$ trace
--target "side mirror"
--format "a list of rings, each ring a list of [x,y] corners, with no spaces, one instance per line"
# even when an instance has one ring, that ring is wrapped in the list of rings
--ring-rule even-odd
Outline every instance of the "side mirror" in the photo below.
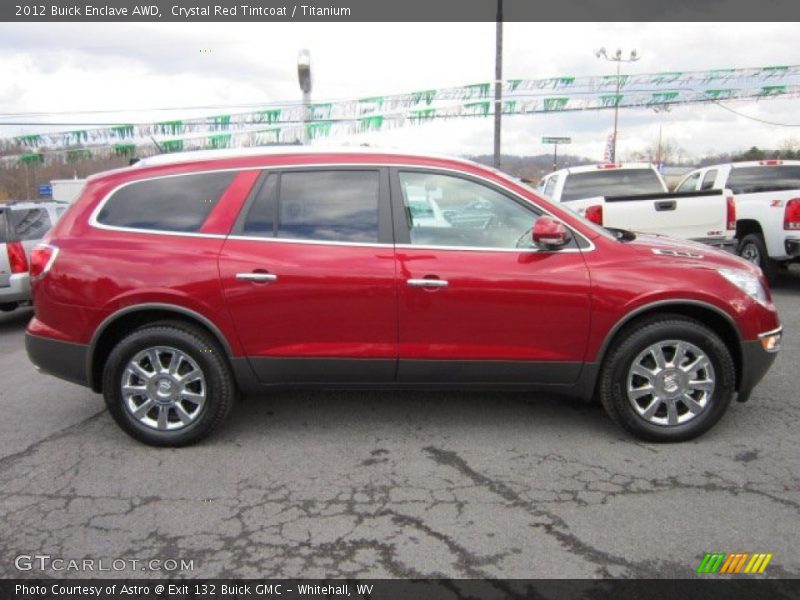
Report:
[[[556,249],[564,246],[570,241],[571,237],[569,231],[562,222],[549,216],[540,216],[535,223],[532,232],[533,243],[538,247],[544,249]]]

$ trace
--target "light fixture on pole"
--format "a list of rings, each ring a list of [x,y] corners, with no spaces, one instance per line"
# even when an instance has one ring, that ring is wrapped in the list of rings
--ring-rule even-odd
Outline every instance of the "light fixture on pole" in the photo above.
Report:
[[[298,55],[297,64],[299,85],[303,94],[302,98],[303,108],[303,126],[301,136],[301,142],[305,144],[307,140],[307,126],[310,119],[310,103],[312,87],[311,64],[310,52],[306,49],[301,49]]]
[[[604,46],[595,52],[597,58],[603,57],[608,61],[616,62],[616,91],[614,107],[614,127],[612,137],[612,141],[610,157],[610,162],[616,162],[617,128],[618,130],[618,112],[620,97],[620,88],[621,84],[620,75],[621,62],[634,62],[640,59],[635,48],[630,53],[629,58],[623,58],[621,49],[617,49],[613,56],[609,56]]]

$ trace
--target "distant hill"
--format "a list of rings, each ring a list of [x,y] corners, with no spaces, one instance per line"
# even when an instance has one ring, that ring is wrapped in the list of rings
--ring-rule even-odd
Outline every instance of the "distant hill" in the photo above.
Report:
[[[532,156],[501,155],[501,170],[514,176],[531,180],[535,182],[553,170],[553,154],[541,154]],[[569,155],[558,155],[558,168],[590,164],[597,162],[584,157]],[[493,166],[493,155],[477,155],[468,158],[482,164]]]

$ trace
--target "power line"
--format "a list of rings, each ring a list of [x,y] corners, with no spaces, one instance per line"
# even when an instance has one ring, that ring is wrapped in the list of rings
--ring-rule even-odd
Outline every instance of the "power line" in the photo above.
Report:
[[[715,102],[718,106],[732,113],[745,118],[758,122],[766,124],[775,126],[788,127],[800,127],[800,124],[795,124],[781,123],[758,118],[742,113],[731,108],[726,106],[719,102]]]

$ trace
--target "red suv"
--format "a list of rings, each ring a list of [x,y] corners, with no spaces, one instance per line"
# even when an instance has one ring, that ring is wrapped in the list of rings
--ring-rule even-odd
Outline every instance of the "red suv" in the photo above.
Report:
[[[218,152],[160,156],[90,178],[84,193],[30,257],[35,315],[27,329],[26,344],[30,358],[39,369],[103,393],[112,415],[126,433],[153,445],[184,445],[201,439],[226,418],[238,392],[262,395],[283,387],[435,388],[545,390],[600,399],[613,420],[636,436],[651,441],[684,441],[705,432],[720,418],[734,395],[744,402],[773,362],[781,340],[780,322],[760,269],[740,259],[704,246],[599,227],[548,201],[504,174],[467,161],[377,151],[280,151]]]

